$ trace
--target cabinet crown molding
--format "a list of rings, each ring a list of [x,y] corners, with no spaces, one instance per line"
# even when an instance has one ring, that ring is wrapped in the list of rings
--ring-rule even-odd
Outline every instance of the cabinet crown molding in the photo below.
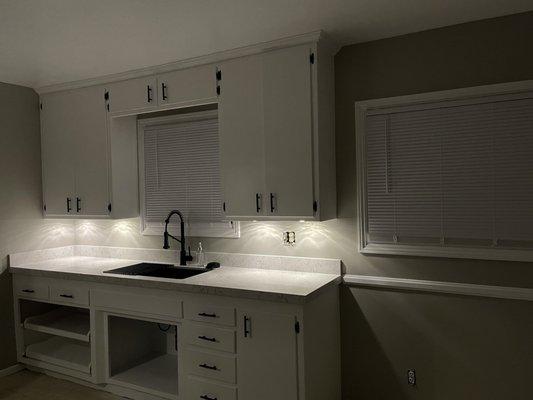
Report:
[[[301,44],[317,42],[323,39],[329,40],[322,30],[307,33],[241,47],[177,61],[103,76],[75,81],[44,86],[34,89],[39,94],[41,94],[75,89],[136,78],[189,68],[201,65],[214,63],[235,58],[242,57],[280,48],[296,46]]]

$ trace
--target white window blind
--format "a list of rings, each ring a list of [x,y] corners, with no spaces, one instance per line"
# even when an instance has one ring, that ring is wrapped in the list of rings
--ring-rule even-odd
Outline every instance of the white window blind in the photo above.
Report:
[[[366,210],[364,238],[365,244],[420,245],[505,249],[533,249],[533,92],[517,94],[481,97],[465,100],[425,102],[420,104],[369,109],[364,113],[364,185]]]
[[[222,205],[218,127],[218,121],[215,114],[208,117],[198,118],[186,118],[172,123],[148,125],[144,126],[144,217],[146,222],[162,222],[171,210],[176,209],[180,210],[188,222],[216,222],[222,220]]]

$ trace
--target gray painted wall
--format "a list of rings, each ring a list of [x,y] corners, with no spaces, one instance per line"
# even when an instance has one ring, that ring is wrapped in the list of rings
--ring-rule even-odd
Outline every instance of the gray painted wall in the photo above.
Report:
[[[343,260],[347,273],[533,287],[533,266],[528,263],[410,257],[363,256],[357,253],[354,109],[354,101],[520,80],[533,79],[533,12],[508,17],[471,23],[345,47],[336,55],[336,109],[337,175],[339,219],[322,223],[243,223],[241,239],[202,239],[205,249],[216,251],[297,255],[339,258]],[[533,347],[530,342],[533,329],[533,304],[525,302],[351,288],[343,288],[341,295],[342,314],[343,388],[344,399],[425,399],[531,399],[530,384],[533,379]],[[76,226],[77,243],[128,246],[161,247],[161,238],[139,236],[138,218],[116,222],[102,221],[81,221]],[[280,243],[282,230],[294,230],[297,235],[297,246],[287,248]],[[417,369],[418,387],[412,388],[406,385],[406,371],[409,367]]]
[[[10,274],[6,272],[9,253],[66,245],[74,243],[74,223],[70,221],[43,220],[41,210],[41,172],[38,97],[32,89],[0,83],[0,314],[1,318],[0,329],[0,370],[16,363],[13,322],[12,284]]]

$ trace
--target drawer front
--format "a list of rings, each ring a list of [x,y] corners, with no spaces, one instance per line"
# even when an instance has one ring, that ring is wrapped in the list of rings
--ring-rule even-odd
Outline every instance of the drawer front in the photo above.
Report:
[[[14,276],[14,292],[17,296],[32,299],[36,299],[48,301],[49,299],[49,288],[48,284],[39,283],[38,279],[31,277],[22,277]]]
[[[182,326],[182,339],[185,344],[208,348],[214,350],[229,352],[234,353],[235,351],[235,331],[216,327],[208,325],[189,322],[185,322]]]
[[[190,374],[234,384],[236,381],[236,358],[233,356],[226,356],[188,349],[184,349],[183,354],[184,368],[186,372]]]
[[[97,307],[125,310],[137,312],[145,314],[155,315],[168,317],[174,320],[179,319],[183,317],[181,301],[176,297],[137,294],[129,293],[122,293],[103,291],[93,291],[92,304]]]
[[[70,283],[56,284],[55,283],[50,285],[50,301],[52,302],[66,304],[71,304],[89,306],[89,290],[86,288],[78,288],[72,287],[73,282],[68,282]]]
[[[217,384],[191,376],[187,377],[185,392],[186,394],[185,399],[197,400],[237,400],[236,388],[221,384]]]
[[[235,326],[235,322],[236,318],[235,313],[235,309],[230,307],[224,307],[209,305],[210,304],[194,303],[189,302],[185,304],[185,318],[190,320],[210,323],[228,326]]]

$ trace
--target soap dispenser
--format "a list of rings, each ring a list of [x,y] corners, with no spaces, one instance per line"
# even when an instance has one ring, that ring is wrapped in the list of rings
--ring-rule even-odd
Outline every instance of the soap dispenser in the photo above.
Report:
[[[199,242],[197,252],[197,264],[204,266],[205,264],[206,259],[205,254],[203,250],[202,244],[203,243]]]

